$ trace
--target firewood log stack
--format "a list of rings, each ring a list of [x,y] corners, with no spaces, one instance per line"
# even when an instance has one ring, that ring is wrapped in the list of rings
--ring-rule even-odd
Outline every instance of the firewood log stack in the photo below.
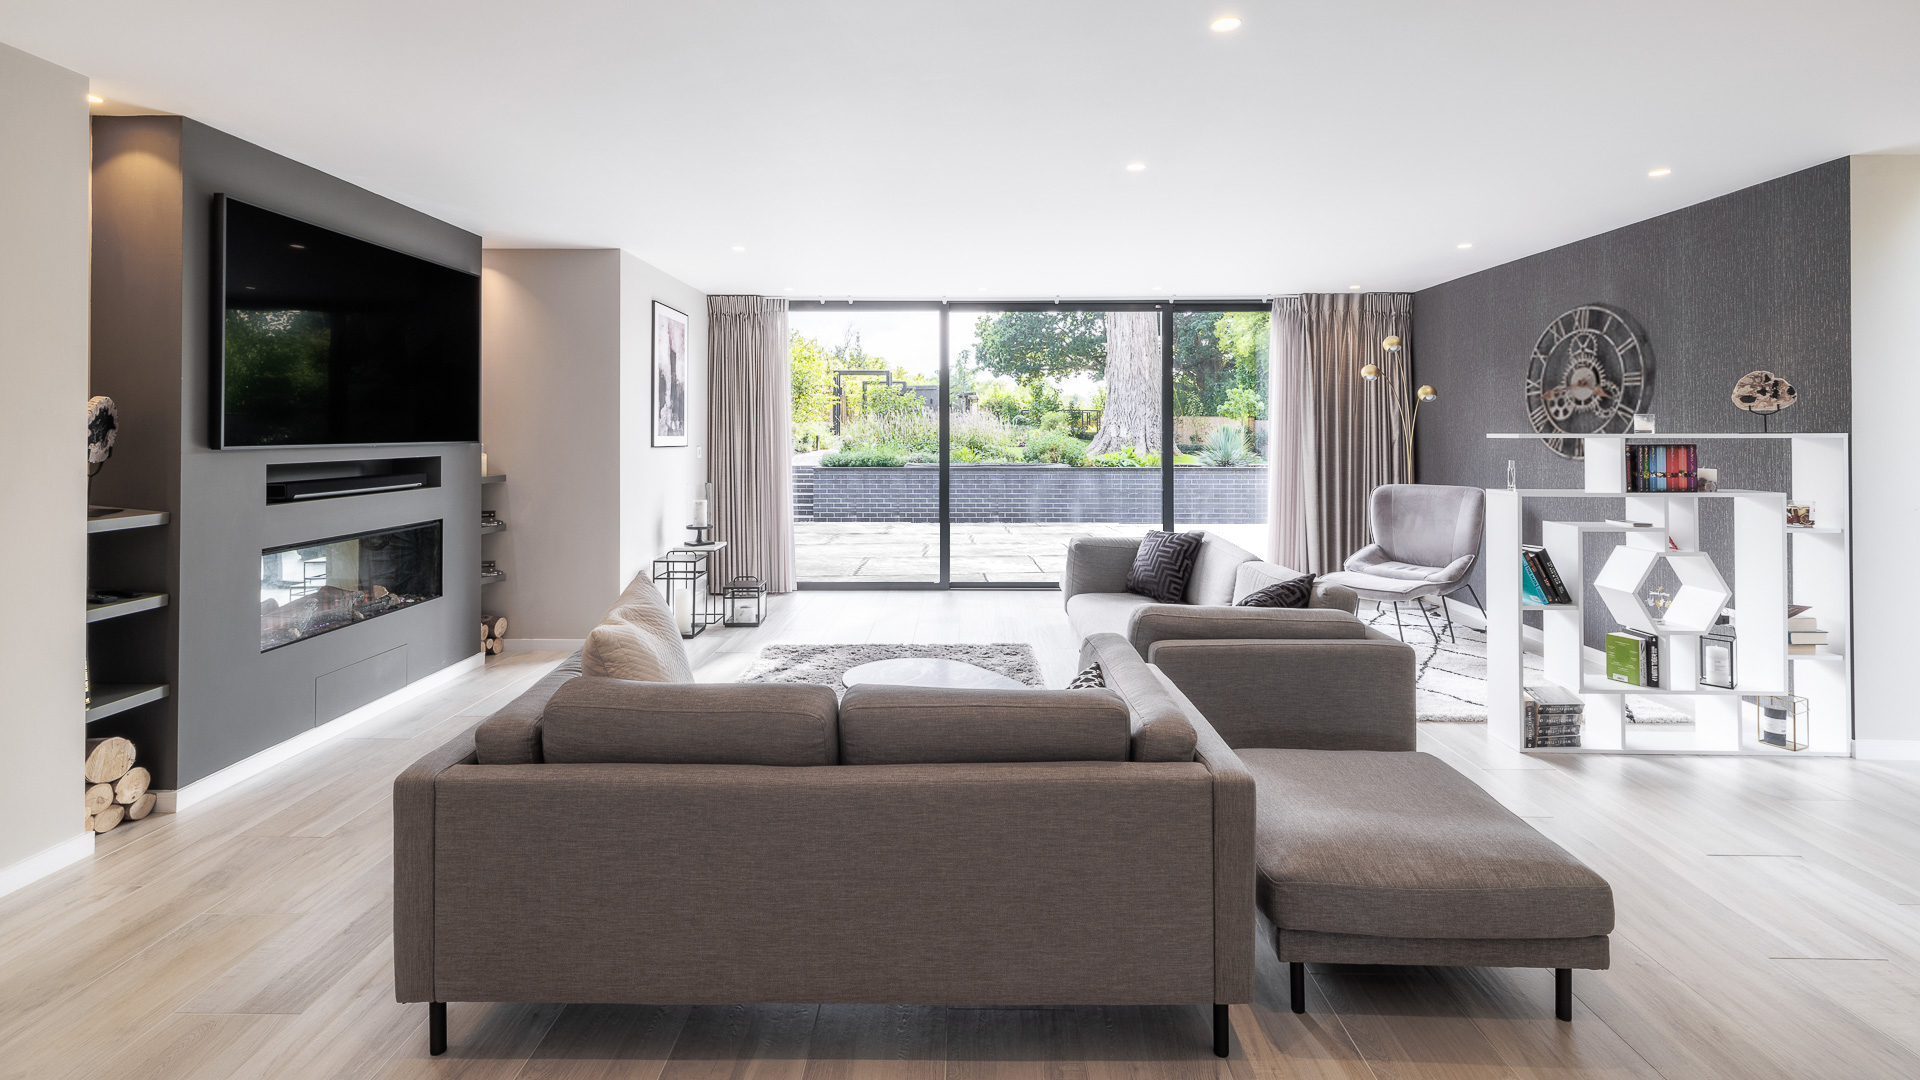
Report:
[[[503,652],[506,638],[507,620],[505,616],[497,615],[483,615],[481,619],[481,635],[483,651],[486,655],[496,655]]]
[[[109,831],[125,820],[140,820],[152,812],[157,797],[148,789],[152,779],[148,769],[135,765],[136,751],[133,743],[121,737],[88,740],[85,767],[85,821],[87,830],[97,833]]]

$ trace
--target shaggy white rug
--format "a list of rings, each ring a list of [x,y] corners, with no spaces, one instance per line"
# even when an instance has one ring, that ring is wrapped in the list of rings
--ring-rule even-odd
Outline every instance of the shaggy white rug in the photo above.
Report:
[[[1425,722],[1482,723],[1486,721],[1487,678],[1486,633],[1455,621],[1454,629],[1457,642],[1448,640],[1445,625],[1436,613],[1432,624],[1439,632],[1439,641],[1434,641],[1419,613],[1408,606],[1402,608],[1401,621],[1407,643],[1416,650],[1418,664],[1416,706],[1418,719]],[[1645,724],[1691,724],[1692,716],[1650,698],[1629,695],[1626,699],[1627,722]],[[1396,637],[1395,619],[1391,606],[1370,615],[1363,610],[1362,617],[1371,627]],[[1527,651],[1523,660],[1527,681],[1545,678],[1541,656]]]
[[[839,694],[846,690],[840,676],[855,666],[882,660],[906,658],[931,658],[955,660],[980,667],[1034,687],[1045,686],[1035,651],[1028,645],[1016,643],[992,644],[806,644],[772,645],[764,647],[741,681],[757,683],[819,684],[830,686]]]

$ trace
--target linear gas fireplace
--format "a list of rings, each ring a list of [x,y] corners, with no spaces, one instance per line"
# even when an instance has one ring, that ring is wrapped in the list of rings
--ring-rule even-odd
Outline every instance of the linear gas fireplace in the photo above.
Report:
[[[319,540],[261,552],[260,651],[266,652],[440,597],[442,593],[442,521],[432,521],[362,534]]]

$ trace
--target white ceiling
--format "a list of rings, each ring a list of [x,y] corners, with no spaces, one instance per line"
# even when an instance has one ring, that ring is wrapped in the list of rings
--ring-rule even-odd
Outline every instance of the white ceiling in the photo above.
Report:
[[[622,247],[703,290],[870,297],[1255,296],[1278,292],[1415,289],[1844,155],[1920,147],[1920,3],[1913,0],[1321,0],[966,0],[962,2],[611,0],[0,0],[0,40],[90,76],[109,101],[186,114],[482,234],[490,246]],[[1212,34],[1207,23],[1228,12],[1246,20],[1235,35]]]

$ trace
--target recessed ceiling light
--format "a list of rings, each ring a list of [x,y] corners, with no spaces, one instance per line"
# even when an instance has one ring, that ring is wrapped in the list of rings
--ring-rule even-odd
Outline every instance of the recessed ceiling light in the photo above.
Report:
[[[1159,285],[1152,286],[1153,291],[1163,291],[1163,286]]]
[[[1235,31],[1242,25],[1242,21],[1239,17],[1231,16],[1226,16],[1214,20],[1210,25],[1212,30],[1217,33],[1225,33]]]
[[[1350,290],[1359,290],[1363,287],[1358,284],[1348,286]]]
[[[747,249],[742,245],[735,245],[730,249],[734,252],[743,252]]]
[[[86,95],[86,99],[89,103],[96,104],[104,103],[105,99],[99,96],[91,94]]]
[[[986,287],[979,287],[977,291],[984,292],[988,291]]]
[[[1145,163],[1137,162],[1126,165],[1126,171],[1135,172],[1144,171],[1146,167]]]
[[[1663,167],[1650,170],[1648,174],[1649,178],[1656,178],[1668,176],[1672,173],[1672,168]]]
[[[1471,249],[1473,245],[1472,242],[1461,242],[1457,244],[1457,248],[1461,250]]]

